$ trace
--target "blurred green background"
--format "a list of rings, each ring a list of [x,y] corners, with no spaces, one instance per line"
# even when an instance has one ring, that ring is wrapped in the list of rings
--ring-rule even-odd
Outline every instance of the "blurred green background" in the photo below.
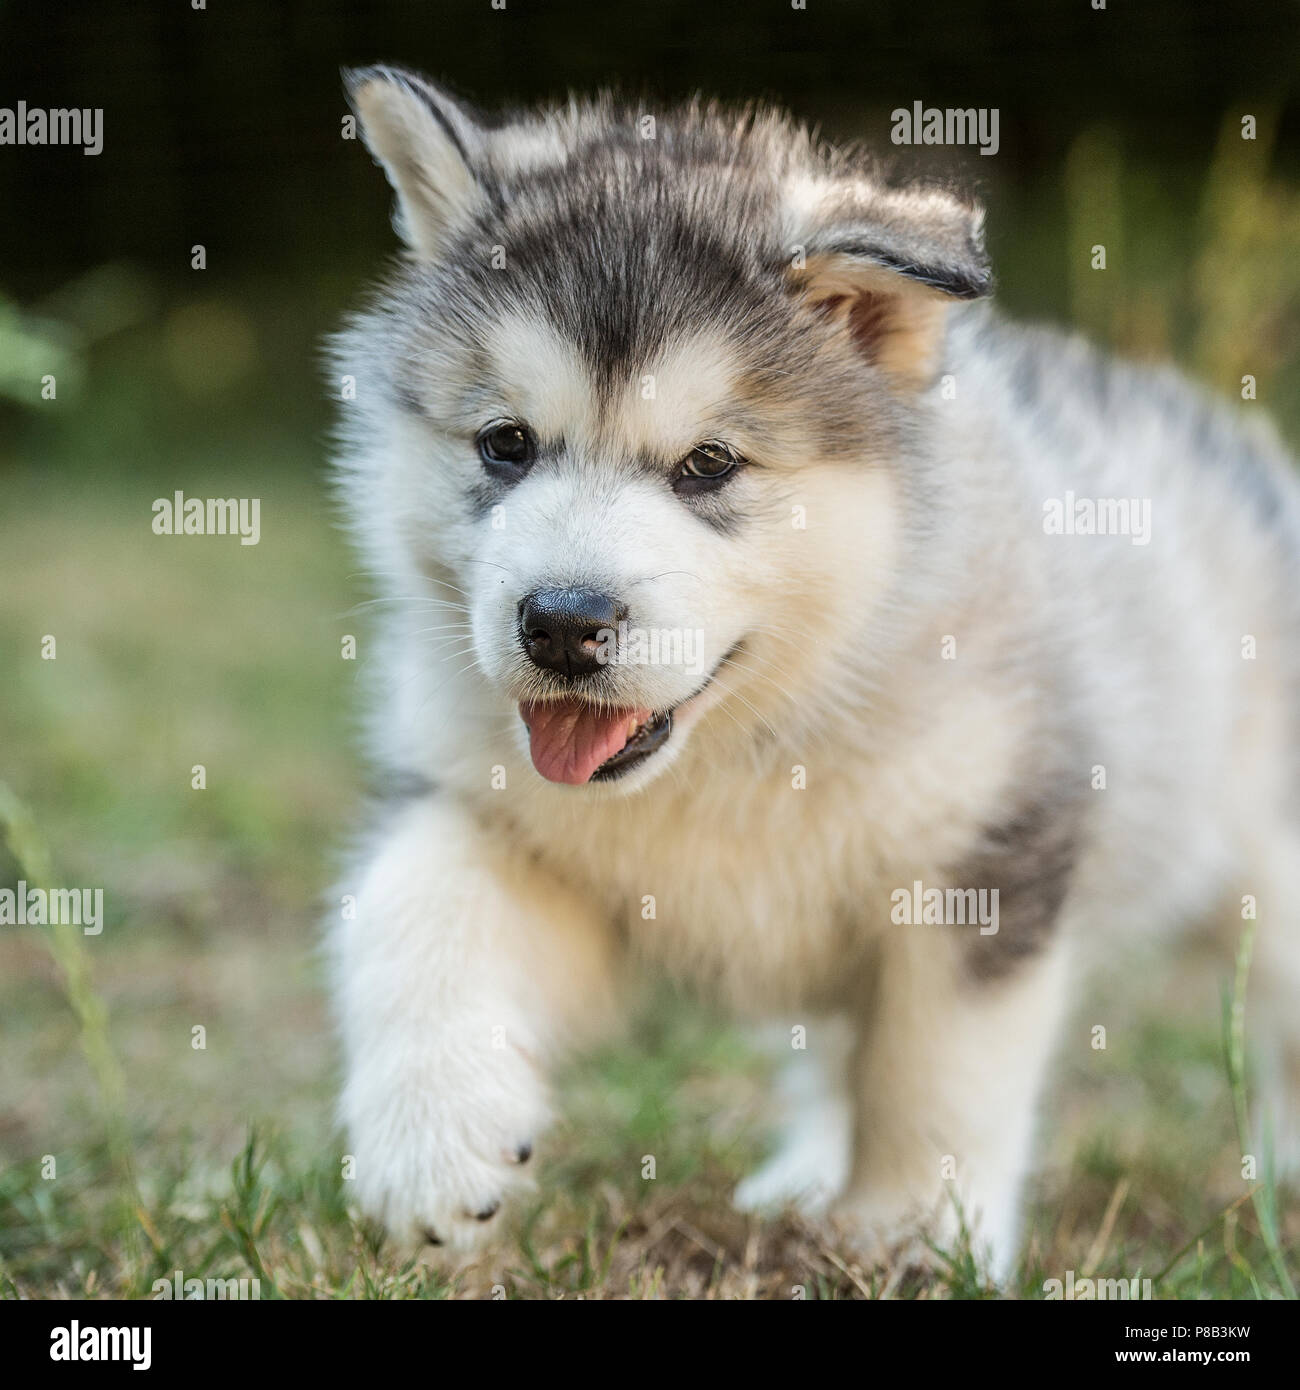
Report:
[[[141,1291],[176,1260],[225,1272],[273,1271],[286,1292],[338,1292],[364,1264],[368,1291],[445,1292],[450,1286],[396,1272],[349,1226],[330,1123],[333,1053],[315,956],[317,916],[363,780],[351,743],[357,672],[364,661],[366,589],[333,528],[323,480],[329,414],[318,345],[394,245],[383,178],[359,144],[341,139],[340,66],[392,59],[427,71],[488,108],[611,85],[671,98],[695,91],[777,100],[833,136],[888,147],[889,111],[925,106],[998,107],[1001,147],[993,159],[970,151],[913,150],[921,169],[957,171],[989,205],[989,243],[1008,312],[1075,325],[1128,355],[1179,361],[1213,390],[1236,397],[1245,372],[1293,445],[1300,442],[1300,13],[1292,0],[1249,5],[662,0],[622,5],[485,0],[0,4],[0,105],[103,107],[104,151],[0,147],[0,776],[28,811],[58,883],[103,885],[108,925],[100,937],[51,944],[48,932],[0,927],[0,1287],[13,1292]],[[1218,981],[1178,992],[1186,1023],[1145,1020],[1139,1008],[1106,1054],[1070,1050],[1048,1166],[1029,1236],[1030,1263],[1132,1274],[1172,1261],[1171,1291],[1255,1291],[1282,1287],[1242,1195],[1232,1106],[1220,1067]],[[551,1257],[530,1246],[508,1258],[512,1291],[605,1288],[584,1247],[580,1260],[565,1230],[595,1229],[619,1278],[644,1292],[712,1290],[708,1247],[740,1240],[716,1198],[762,1144],[761,1062],[686,1010],[611,1051],[578,1080],[541,1203]],[[176,491],[262,498],[262,540],[180,539],[151,532],[151,501]],[[814,1269],[828,1294],[863,1291],[812,1240],[787,1228],[741,1284],[751,1292],[788,1286],[790,1263]],[[670,1152],[672,1179],[649,1198],[635,1176],[644,1151]],[[669,1277],[657,1283],[635,1232],[656,1231]],[[343,634],[362,634],[361,661],[340,661]],[[0,851],[0,879],[32,871]],[[59,1157],[59,1179],[38,1177],[41,1155]],[[250,1124],[273,1136],[245,1154]],[[190,788],[193,764],[207,767],[207,790]],[[1104,272],[1090,269],[1090,247],[1104,243]],[[1258,138],[1241,139],[1242,116],[1254,116]],[[206,248],[206,269],[191,269],[191,247]],[[42,660],[42,639],[57,638],[57,659]],[[190,1046],[194,1025],[208,1030],[205,1050]]]

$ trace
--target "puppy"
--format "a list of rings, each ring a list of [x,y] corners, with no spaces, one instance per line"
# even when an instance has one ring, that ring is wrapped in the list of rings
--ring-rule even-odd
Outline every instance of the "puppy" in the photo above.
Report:
[[[995,1277],[1012,1267],[1038,1096],[1075,984],[1096,951],[1217,917],[1235,935],[1256,919],[1251,1027],[1271,1066],[1270,1103],[1282,1156],[1296,1156],[1300,1074],[1300,490],[1286,454],[1266,428],[1210,402],[1174,374],[1111,363],[1077,340],[1007,325],[984,303],[992,287],[978,207],[943,187],[887,182],[864,157],[826,148],[779,112],[696,105],[651,112],[603,99],[486,120],[421,76],[382,66],[348,73],[347,88],[367,145],[393,186],[405,258],[333,344],[343,409],[337,483],[352,536],[381,593],[369,730],[383,799],[340,890],[345,910],[331,931],[346,1070],[342,1099],[360,1205],[400,1236],[466,1247],[492,1231],[545,1131],[552,1061],[613,1025],[629,966],[665,970],[745,1018],[783,1019],[795,1079],[787,1147],[737,1193],[745,1206],[819,1205],[868,1257],[967,1234]]]

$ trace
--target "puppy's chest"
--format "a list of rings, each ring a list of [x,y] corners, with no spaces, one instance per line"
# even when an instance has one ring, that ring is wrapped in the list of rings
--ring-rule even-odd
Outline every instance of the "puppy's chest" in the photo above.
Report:
[[[859,866],[836,867],[824,847],[808,848],[717,845],[709,855],[645,860],[642,871],[625,881],[622,900],[612,904],[612,914],[635,955],[697,986],[722,993],[740,1004],[762,1000],[794,1000],[822,990],[848,955],[856,955],[870,932],[860,906],[876,897],[869,875],[854,882],[844,875],[847,867],[858,876]]]
[[[710,797],[682,800],[666,810],[629,806],[603,818],[593,817],[583,832],[584,847],[601,869],[591,885],[634,955],[741,1007],[799,1001],[832,991],[888,919],[890,892],[898,873],[896,837],[879,819],[869,797],[858,796],[855,805],[796,799],[808,793],[792,789],[770,798],[752,791],[738,803]]]

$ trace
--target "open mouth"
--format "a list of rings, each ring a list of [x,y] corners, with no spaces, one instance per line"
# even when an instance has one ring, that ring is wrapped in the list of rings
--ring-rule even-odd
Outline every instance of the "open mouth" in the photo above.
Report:
[[[536,770],[549,781],[573,785],[616,780],[654,754],[668,739],[672,730],[672,710],[658,713],[643,709],[602,710],[583,700],[569,699],[556,702],[520,704],[520,714],[529,730],[531,755]]]
[[[673,714],[696,701],[711,684],[718,670],[734,658],[743,646],[743,639],[735,643],[713,669],[709,676],[691,695],[668,710],[656,711],[641,708],[603,709],[586,700],[571,697],[554,701],[524,701],[518,711],[529,731],[531,758],[538,773],[549,781],[571,785],[615,781],[647,760],[666,744],[673,732]]]

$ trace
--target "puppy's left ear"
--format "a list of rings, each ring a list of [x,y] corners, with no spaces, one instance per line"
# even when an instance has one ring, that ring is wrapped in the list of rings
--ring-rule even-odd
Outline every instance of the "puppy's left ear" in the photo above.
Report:
[[[482,129],[466,107],[420,74],[389,65],[343,70],[346,94],[360,122],[363,138],[396,193],[395,228],[417,259],[434,260],[457,228],[477,210],[482,193],[473,168],[483,141]]]
[[[983,209],[942,189],[891,189],[856,183],[846,187],[830,186],[792,217],[796,250],[789,273],[795,289],[841,323],[862,355],[883,369],[902,391],[918,391],[931,383],[941,363],[948,309],[957,301],[981,298],[992,290],[992,278],[982,239]]]

